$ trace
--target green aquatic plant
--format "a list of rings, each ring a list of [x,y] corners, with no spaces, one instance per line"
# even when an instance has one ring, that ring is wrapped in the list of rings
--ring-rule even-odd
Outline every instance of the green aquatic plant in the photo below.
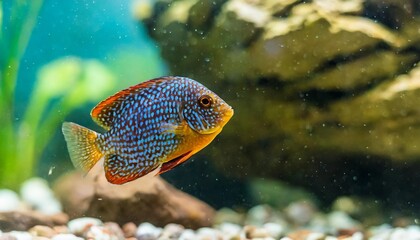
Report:
[[[104,65],[94,60],[83,61],[77,58],[69,57],[55,61],[41,68],[37,76],[29,101],[21,118],[17,119],[14,105],[16,84],[22,55],[25,51],[43,1],[39,0],[19,0],[11,2],[10,15],[6,22],[3,18],[3,1],[0,0],[0,113],[0,187],[17,187],[20,182],[34,175],[34,172],[42,153],[66,115],[70,113],[73,109],[91,101],[97,102],[107,93],[111,90],[114,84],[114,78]]]
[[[2,0],[0,0],[0,114],[0,136],[1,140],[0,149],[0,185],[12,185],[5,179],[7,175],[11,175],[6,171],[10,171],[10,163],[15,161],[15,155],[18,149],[15,143],[17,142],[16,127],[14,124],[14,102],[16,82],[18,74],[21,58],[24,53],[30,38],[33,29],[36,23],[37,17],[44,0],[17,0],[10,3],[7,20],[3,11],[4,5]],[[20,175],[20,172],[14,172],[13,175]]]
[[[102,64],[95,60],[83,60],[73,57],[67,57],[53,62],[42,67],[38,73],[35,85],[22,119],[16,122],[13,127],[13,141],[6,145],[14,145],[15,152],[8,152],[0,145],[1,156],[6,156],[5,160],[0,160],[0,185],[13,186],[18,183],[34,174],[34,169],[37,165],[42,153],[63,120],[71,111],[78,107],[82,106],[88,102],[97,102],[112,90],[115,82],[112,73]]]

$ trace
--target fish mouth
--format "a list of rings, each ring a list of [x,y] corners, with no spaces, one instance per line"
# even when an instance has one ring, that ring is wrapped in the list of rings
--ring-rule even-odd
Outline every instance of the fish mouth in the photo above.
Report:
[[[216,133],[216,134],[220,133],[223,128],[232,117],[234,115],[234,111],[232,107],[229,106],[223,113],[222,117],[221,115],[221,120],[219,126],[215,127],[211,129],[203,130],[205,131],[200,131],[200,134],[212,134]]]

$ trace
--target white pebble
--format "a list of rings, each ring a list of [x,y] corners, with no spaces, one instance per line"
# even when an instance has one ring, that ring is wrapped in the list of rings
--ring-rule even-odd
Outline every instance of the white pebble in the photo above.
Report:
[[[242,227],[236,224],[226,222],[219,225],[218,227],[225,237],[226,236],[228,237],[226,238],[233,237],[240,234]]]
[[[268,232],[270,236],[275,238],[277,239],[282,235],[285,233],[285,229],[282,225],[275,223],[267,223],[263,225],[263,228]]]
[[[18,240],[31,240],[33,239],[32,235],[27,232],[19,231],[12,231],[7,234],[14,237]]]
[[[61,212],[62,208],[60,203],[56,199],[53,192],[50,188],[48,184],[44,179],[38,178],[33,178],[24,182],[21,187],[20,192],[21,196],[24,201],[35,209],[44,213],[45,214],[55,214]]]
[[[102,221],[98,219],[94,218],[86,217],[82,217],[84,218],[80,218],[74,219],[68,222],[67,227],[68,225],[69,232],[77,235],[81,235],[82,233],[86,231],[92,226],[99,226],[103,225]]]
[[[194,231],[190,229],[185,229],[182,233],[179,238],[179,240],[193,240],[197,239],[197,237]]]
[[[311,233],[304,239],[309,240],[321,240],[325,239],[325,235],[321,233]]]
[[[353,234],[350,240],[363,240],[364,238],[363,233],[359,232],[357,232]]]
[[[249,209],[247,216],[246,223],[250,225],[260,226],[266,222],[270,217],[272,214],[271,208],[268,206],[262,205],[258,205]]]
[[[323,240],[337,240],[337,238],[335,237],[330,236],[326,236]]]
[[[56,235],[50,239],[54,240],[83,240],[83,238],[78,237],[72,234],[58,234]]]
[[[206,227],[204,227],[197,230],[197,239],[217,239],[222,238],[222,234],[218,230]]]
[[[88,239],[103,240],[118,240],[118,237],[112,234],[109,230],[102,226],[93,226],[91,227],[90,227],[86,234],[86,238]]]
[[[145,222],[139,225],[136,234],[137,238],[158,238],[159,236],[162,232],[162,228],[155,227],[153,224]]]
[[[357,222],[357,221],[353,219],[345,213],[343,212],[336,211],[329,214],[328,215],[328,222],[330,226],[336,229],[352,229],[356,228],[361,225]]]
[[[18,194],[11,190],[7,189],[1,189],[0,192],[0,211],[13,211],[19,209],[20,204],[20,200]]]
[[[167,224],[163,229],[160,238],[165,239],[178,239],[179,237],[182,233],[185,228],[182,225],[171,223],[169,224]]]

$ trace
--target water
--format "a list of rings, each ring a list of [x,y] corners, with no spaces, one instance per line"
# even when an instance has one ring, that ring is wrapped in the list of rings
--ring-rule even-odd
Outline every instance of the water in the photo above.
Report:
[[[0,120],[3,126],[0,153],[0,185],[16,189],[26,176],[40,175],[51,183],[72,168],[59,126],[64,119],[101,131],[90,119],[89,112],[99,101],[121,89],[145,80],[165,75],[187,76],[201,82],[213,90],[235,108],[235,115],[214,142],[183,165],[163,175],[167,182],[217,208],[248,209],[259,204],[267,204],[280,210],[301,199],[308,199],[321,209],[331,209],[341,196],[362,204],[354,208],[368,210],[381,209],[386,213],[380,219],[391,223],[399,216],[415,219],[412,224],[418,224],[420,148],[419,102],[420,60],[420,4],[416,1],[330,1],[301,1],[279,2],[271,6],[266,1],[179,1],[169,4],[164,1],[87,1],[45,1],[33,21],[32,34],[21,50],[15,90],[8,98],[6,79],[13,79],[14,62],[9,59],[14,54],[12,33],[19,32],[8,20],[16,9],[24,16],[25,10],[36,11],[35,1],[18,9],[9,1],[3,2],[3,13],[1,68],[3,82],[0,109],[6,113]],[[356,211],[353,217],[364,215]],[[13,21],[25,21],[25,17]]]

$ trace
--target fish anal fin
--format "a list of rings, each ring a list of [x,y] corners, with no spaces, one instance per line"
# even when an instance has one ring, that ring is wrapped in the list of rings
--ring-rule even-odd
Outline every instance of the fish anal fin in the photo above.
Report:
[[[111,127],[113,122],[113,112],[119,110],[122,103],[129,97],[134,93],[141,90],[161,83],[165,81],[172,80],[174,77],[162,77],[160,78],[152,79],[130,87],[126,89],[122,90],[102,101],[92,109],[91,114],[92,119],[99,125],[108,131]]]
[[[175,158],[162,164],[162,165],[159,172],[156,174],[159,175],[172,169],[181,164],[187,160],[193,155],[192,151],[190,151]]]
[[[157,168],[157,166],[150,166],[140,167],[137,165],[130,165],[128,159],[123,159],[120,155],[114,154],[110,154],[105,156],[104,169],[106,178],[110,183],[119,185],[124,184],[137,179],[147,174]]]

